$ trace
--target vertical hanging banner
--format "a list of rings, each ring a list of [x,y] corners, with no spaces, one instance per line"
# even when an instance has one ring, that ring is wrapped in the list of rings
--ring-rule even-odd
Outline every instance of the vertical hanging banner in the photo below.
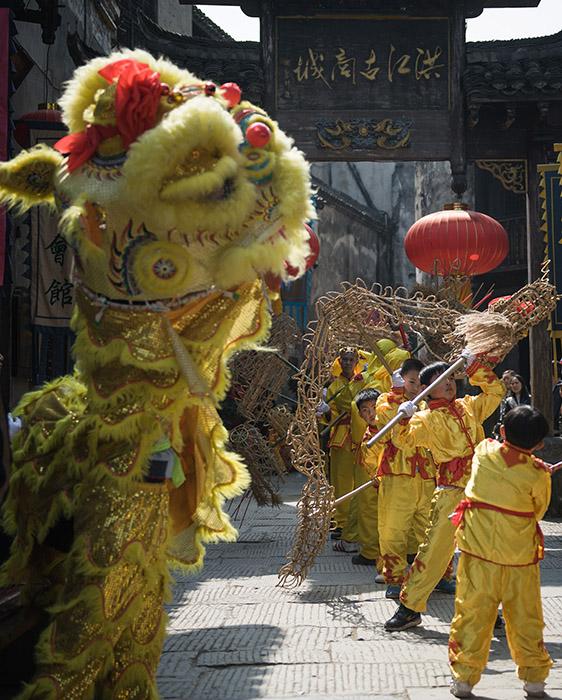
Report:
[[[7,8],[0,8],[0,161],[6,161],[8,157],[9,97],[9,44],[10,10]],[[0,208],[0,286],[2,286],[4,281],[4,272],[6,249],[6,212],[5,208]]]
[[[32,324],[47,327],[68,328],[73,307],[74,293],[72,281],[72,253],[58,228],[58,217],[44,207],[35,207],[31,213],[32,265]],[[31,144],[44,143],[52,146],[60,137],[62,126],[58,125],[57,129],[31,129]]]
[[[542,224],[541,229],[544,235],[546,256],[550,261],[550,269],[551,281],[555,286],[558,294],[562,295],[562,177],[556,164],[539,166],[540,178],[540,195],[542,215]],[[556,308],[551,317],[551,333],[553,338],[562,337],[562,299],[557,304]],[[557,148],[562,150],[562,144]]]

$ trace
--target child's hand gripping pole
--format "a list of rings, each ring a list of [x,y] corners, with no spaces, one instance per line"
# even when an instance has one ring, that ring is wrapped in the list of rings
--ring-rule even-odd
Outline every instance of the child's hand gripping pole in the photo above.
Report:
[[[463,355],[456,360],[447,370],[440,375],[408,404],[416,406],[443,380],[465,366],[466,356],[463,350]],[[398,423],[404,418],[405,412],[399,410],[398,414],[392,419],[365,444],[370,447],[377,442],[393,428]],[[372,487],[377,478],[368,481],[352,491],[345,494],[334,501],[334,505],[338,505],[348,499],[356,495],[366,488]]]

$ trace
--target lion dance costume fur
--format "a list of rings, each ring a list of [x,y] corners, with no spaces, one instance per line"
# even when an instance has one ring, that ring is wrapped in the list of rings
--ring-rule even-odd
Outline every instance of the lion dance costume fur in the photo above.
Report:
[[[11,555],[2,571],[3,583],[23,583],[29,600],[50,612],[50,622],[38,643],[36,675],[19,697],[73,700],[157,698],[155,676],[165,632],[164,602],[168,593],[168,561],[194,571],[202,565],[204,543],[234,539],[236,532],[221,508],[224,499],[239,494],[249,483],[245,467],[224,446],[227,435],[216,409],[230,383],[226,360],[237,350],[265,339],[270,318],[266,277],[282,278],[293,267],[303,270],[309,249],[304,221],[311,217],[308,168],[302,156],[265,112],[241,99],[240,90],[233,82],[216,87],[169,63],[137,50],[96,59],[77,70],[61,101],[69,134],[52,149],[41,145],[0,166],[0,202],[24,210],[43,204],[61,212],[61,230],[74,251],[76,304],[74,317],[76,372],[25,396],[17,409],[24,426],[14,442],[14,462],[3,525],[14,537]],[[154,457],[173,450],[172,474],[159,482],[149,478]],[[53,535],[61,521],[73,523],[69,546],[53,545]]]

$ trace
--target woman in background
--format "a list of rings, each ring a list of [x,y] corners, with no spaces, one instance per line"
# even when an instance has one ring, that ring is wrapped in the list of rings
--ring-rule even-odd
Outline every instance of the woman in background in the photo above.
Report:
[[[531,398],[524,380],[520,375],[514,373],[507,387],[508,391],[504,401],[505,405],[504,415],[511,409],[521,405],[531,405]]]

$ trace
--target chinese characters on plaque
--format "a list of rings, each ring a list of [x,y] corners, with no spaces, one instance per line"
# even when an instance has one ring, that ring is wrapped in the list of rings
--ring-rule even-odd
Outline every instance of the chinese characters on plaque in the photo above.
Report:
[[[398,19],[378,18],[368,15],[364,17],[321,16],[317,17],[277,17],[277,68],[276,107],[281,110],[290,109],[317,109],[321,106],[356,110],[364,105],[388,110],[405,109],[449,109],[450,55],[449,19],[445,18],[404,18]]]
[[[315,109],[329,105],[339,110],[357,108],[362,104],[380,109],[448,109],[450,72],[449,23],[447,18],[416,18],[404,19],[336,17],[289,18],[279,17],[277,21],[277,69],[276,104],[277,109]]]
[[[37,326],[67,328],[72,314],[74,287],[72,280],[73,255],[65,239],[59,231],[57,216],[45,208],[35,208],[30,212],[32,261],[32,323]],[[59,134],[44,130],[33,130],[34,142],[42,142],[51,144],[58,140]]]
[[[401,17],[351,14],[332,14],[291,17],[277,16],[275,22],[275,115],[311,158],[369,157],[373,153],[383,159],[440,159],[449,157],[451,140],[452,72],[451,28],[449,17]]]
[[[539,189],[543,221],[541,230],[545,233],[546,249],[546,256],[550,261],[550,269],[551,281],[556,287],[558,294],[562,294],[562,178],[556,165],[539,166],[541,180]],[[559,300],[555,310],[552,315],[550,329],[552,334],[558,337],[562,337],[562,300]]]
[[[364,80],[373,81],[378,79],[382,81],[387,80],[391,83],[401,76],[412,76],[417,80],[439,79],[445,64],[440,62],[444,51],[440,46],[436,46],[433,50],[416,47],[415,54],[409,53],[399,54],[395,46],[391,43],[384,55],[389,57],[381,65],[377,65],[377,54],[375,49],[371,48],[369,55],[363,62],[364,70],[359,70],[361,64],[356,57],[349,57],[346,49],[341,47],[326,58],[324,53],[308,47],[304,55],[299,55],[296,67],[292,70],[298,83],[310,80],[320,80],[329,89],[337,89],[336,83],[338,78],[349,79],[354,86]],[[379,73],[384,65],[383,73],[379,77]]]

